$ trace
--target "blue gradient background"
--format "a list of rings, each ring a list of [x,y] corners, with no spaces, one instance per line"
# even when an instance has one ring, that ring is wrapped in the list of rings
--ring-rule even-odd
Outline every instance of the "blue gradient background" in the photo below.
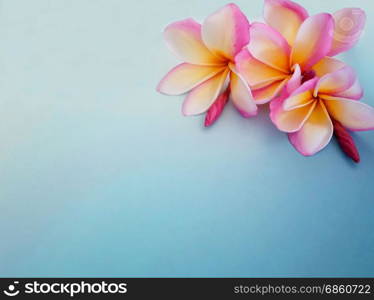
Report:
[[[311,158],[302,157],[292,148],[285,135],[277,131],[269,121],[266,107],[262,108],[258,118],[244,119],[229,105],[213,128],[204,129],[202,116],[187,118],[181,116],[180,109],[183,97],[166,97],[155,92],[155,86],[161,78],[177,61],[167,49],[160,32],[171,21],[191,16],[201,19],[227,2],[223,1],[188,0],[130,1],[114,0],[14,1],[8,0],[0,3],[0,276],[324,276],[374,276],[374,131],[354,134],[362,156],[362,163],[356,166],[342,154],[335,141],[319,154]],[[366,9],[368,17],[365,35],[357,46],[341,58],[356,68],[366,93],[365,101],[374,106],[373,61],[374,33],[374,2],[370,0],[300,1],[311,13],[336,10],[350,5]],[[235,1],[252,19],[261,15],[262,0]]]

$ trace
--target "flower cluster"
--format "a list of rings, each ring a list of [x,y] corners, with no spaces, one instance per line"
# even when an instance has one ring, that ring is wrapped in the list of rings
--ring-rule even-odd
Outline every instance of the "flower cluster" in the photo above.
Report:
[[[169,95],[177,95],[188,93],[183,103],[182,112],[187,116],[206,113],[205,126],[210,126],[218,119],[229,99],[243,117],[254,117],[257,113],[257,106],[270,103],[270,119],[280,131],[287,133],[290,141],[297,151],[306,156],[312,155],[323,149],[330,141],[334,133],[345,153],[358,163],[359,157],[349,131],[374,130],[374,108],[359,101],[363,96],[363,91],[353,69],[333,56],[348,50],[357,43],[364,28],[366,18],[364,11],[358,8],[344,8],[332,14],[322,13],[310,16],[302,6],[290,0],[265,0],[263,18],[264,22],[255,22],[251,24],[236,4],[229,4],[207,17],[201,25],[191,18],[175,22],[165,28],[164,37],[169,47],[183,62],[171,70],[159,83],[157,91]]]

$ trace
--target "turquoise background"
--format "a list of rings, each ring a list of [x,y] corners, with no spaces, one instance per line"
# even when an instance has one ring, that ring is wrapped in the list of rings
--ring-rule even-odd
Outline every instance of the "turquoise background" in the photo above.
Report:
[[[270,123],[267,108],[262,106],[259,118],[243,119],[230,104],[214,127],[205,130],[202,116],[187,118],[180,113],[183,97],[166,97],[155,92],[159,79],[178,62],[167,49],[162,39],[162,29],[172,21],[192,16],[200,20],[226,3],[225,1],[175,0],[144,1],[101,0],[27,1],[2,0],[0,7],[0,276],[329,276],[374,276],[374,131],[353,134],[362,155],[362,163],[356,166],[344,156],[334,141],[322,153],[307,159],[294,150],[285,136]],[[366,93],[364,102],[374,105],[373,62],[374,32],[374,2],[370,0],[300,1],[311,13],[326,11],[333,12],[342,7],[356,6],[366,10],[368,17],[366,31],[359,45],[341,57],[356,69]],[[235,1],[252,20],[261,15],[263,2],[259,0]]]

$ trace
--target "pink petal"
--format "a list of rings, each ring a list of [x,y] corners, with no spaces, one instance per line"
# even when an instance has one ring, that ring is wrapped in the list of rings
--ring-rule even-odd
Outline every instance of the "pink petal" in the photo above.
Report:
[[[358,79],[356,79],[356,80],[352,86],[348,89],[343,92],[339,93],[338,92],[335,96],[343,98],[353,99],[354,100],[358,100],[362,98],[364,94],[363,90],[360,84]]]
[[[253,98],[250,90],[248,86],[242,78],[237,74],[231,71],[231,79],[230,83],[231,93],[231,99],[234,105],[241,114],[242,116],[248,118],[257,115],[257,106]]]
[[[170,95],[179,95],[187,92],[195,87],[201,83],[212,77],[218,73],[224,70],[222,67],[212,66],[202,66],[182,63],[171,70],[160,82],[157,88],[158,92]]]
[[[287,132],[289,133],[298,131],[303,125],[307,120],[314,109],[316,105],[317,101],[311,101],[304,106],[299,107],[289,111],[282,110],[282,104],[276,107],[272,106],[270,116],[272,121],[280,131]]]
[[[252,94],[257,104],[264,104],[274,99],[278,96],[280,95],[288,80],[289,79],[285,79],[283,80],[274,82],[267,86],[256,89],[252,89]]]
[[[313,92],[315,88],[317,83],[318,83],[319,78],[314,78],[305,82],[291,93],[290,95],[291,97],[305,92],[308,91]]]
[[[281,95],[270,102],[269,106],[270,110],[270,118],[273,119],[272,116],[280,111],[283,111],[283,104],[284,100],[288,97],[286,90],[287,89],[284,89]]]
[[[235,56],[241,49],[249,43],[249,23],[245,15],[241,11],[237,5],[233,4],[228,4],[208,17],[207,17],[202,26],[202,37],[206,46],[217,56],[226,59],[233,60]]]
[[[218,119],[221,115],[227,103],[229,97],[230,91],[230,89],[228,88],[218,96],[218,97],[210,107],[206,113],[204,125],[206,127],[212,126]]]
[[[356,76],[353,69],[350,66],[346,66],[341,69],[329,74],[324,75],[318,82],[315,88],[314,95],[320,94],[335,95],[338,93],[341,93],[349,89],[354,84],[356,80]]]
[[[307,11],[303,7],[296,3],[292,1],[284,0],[265,0],[264,11],[264,18],[267,24],[271,26],[284,36],[288,43],[288,44],[292,46],[299,28],[303,22],[308,16]]]
[[[294,92],[295,90],[301,86],[302,78],[301,70],[298,64],[294,66],[296,67],[295,68],[293,74],[289,80],[286,87],[288,95]]]
[[[270,107],[274,104],[277,106],[280,103],[283,103],[285,99],[287,99],[296,89],[300,87],[302,80],[301,71],[298,65],[295,65],[294,71],[292,75],[293,76],[286,78],[289,80],[286,80],[287,82],[284,87],[276,98],[274,98],[270,104]],[[278,104],[276,104],[274,103],[279,103]]]
[[[227,78],[228,72],[229,74],[229,69],[226,70],[216,75],[210,79],[204,82],[195,88],[189,93],[184,101],[182,108],[182,113],[187,116],[191,115],[195,115],[203,113],[209,109],[209,108],[214,102],[222,90],[224,84]]]
[[[306,156],[313,155],[324,148],[330,141],[332,137],[333,133],[333,125],[326,109],[322,101],[318,101],[318,103],[315,108],[313,112],[305,123],[299,131],[289,134],[289,139],[292,145],[302,154]]]
[[[321,59],[318,63],[314,65],[312,69],[316,74],[317,77],[321,77],[329,73],[332,73],[346,66],[343,62],[337,59],[329,57],[324,57],[326,58]]]
[[[250,28],[250,33],[251,41],[248,46],[249,51],[256,59],[269,66],[282,72],[288,73],[290,65],[289,61],[290,51],[290,47],[287,42],[280,33],[271,27],[265,24],[259,23],[253,23]]]
[[[201,37],[201,25],[192,19],[186,19],[184,20],[175,22],[167,26],[164,32],[164,38],[170,48],[182,61],[194,64],[209,65],[213,65],[222,64],[222,60],[213,55],[204,44]]]
[[[243,77],[251,87],[258,88],[268,85],[272,83],[286,78],[287,76],[285,73],[270,67],[254,58],[245,47],[235,58],[235,63],[238,70]]]
[[[327,55],[331,47],[334,24],[333,18],[330,14],[322,13],[307,18],[301,26],[297,34],[291,56],[291,65],[298,63],[303,71],[308,70],[314,65]]]
[[[332,46],[328,55],[333,56],[350,49],[356,44],[360,37],[364,29],[366,20],[366,14],[362,9],[358,8],[344,8],[333,14],[335,22],[335,27]]]
[[[313,101],[315,100],[314,98],[311,90],[307,90],[307,91],[291,96],[286,99],[285,100],[283,104],[283,108],[285,111],[289,111],[298,108],[308,105]]]
[[[338,121],[345,127],[350,130],[354,131],[373,130],[374,128],[374,108],[368,105],[358,101],[348,99],[340,98],[335,98],[335,100],[331,99],[332,100],[325,100],[324,102],[331,116]]]

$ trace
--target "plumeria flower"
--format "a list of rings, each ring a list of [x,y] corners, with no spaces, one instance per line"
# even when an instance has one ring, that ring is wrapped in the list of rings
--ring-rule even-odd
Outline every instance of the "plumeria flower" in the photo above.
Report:
[[[312,155],[321,150],[328,144],[333,134],[335,126],[342,126],[346,129],[353,131],[374,130],[374,108],[367,105],[359,101],[363,94],[353,69],[334,59],[330,59],[330,64],[319,63],[316,67],[318,76],[301,84],[297,81],[298,75],[293,76],[291,81],[295,89],[288,96],[286,91],[286,98],[280,97],[271,102],[271,119],[278,129],[289,134],[289,139],[292,145],[302,154],[307,156]],[[327,71],[327,75],[321,75]],[[360,158],[356,158],[356,163]]]
[[[330,57],[350,49],[359,39],[364,27],[366,17],[363,10],[355,8],[347,8],[340,10],[333,15],[325,13],[309,16],[306,10],[298,4],[288,0],[265,0],[264,13],[264,19],[266,23],[252,23],[250,30],[251,43],[236,56],[236,67],[251,87],[253,96],[257,104],[261,104],[271,101],[281,93],[290,79],[297,75],[301,80],[306,81],[316,76],[316,66],[319,62],[328,67],[335,62]]]
[[[184,62],[176,66],[162,79],[157,88],[159,92],[169,95],[178,95],[189,92],[184,101],[182,108],[183,114],[187,116],[201,114],[211,109],[210,114],[206,119],[205,126],[211,125],[218,117],[230,93],[233,104],[244,117],[256,116],[257,109],[248,86],[236,70],[234,58],[249,41],[249,29],[250,25],[246,17],[235,4],[228,4],[205,19],[202,25],[190,18],[170,24],[164,31],[164,37],[171,50]],[[218,105],[213,107],[216,100]]]

